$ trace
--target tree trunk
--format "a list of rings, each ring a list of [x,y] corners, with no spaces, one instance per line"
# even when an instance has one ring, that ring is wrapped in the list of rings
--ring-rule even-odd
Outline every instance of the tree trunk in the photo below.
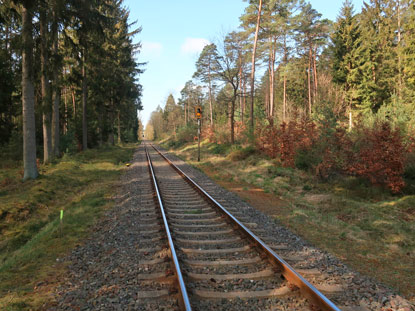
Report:
[[[112,129],[111,128],[108,138],[108,143],[113,146],[115,144],[114,139],[114,134]],[[111,127],[113,126],[111,123]]]
[[[270,74],[270,87],[269,92],[270,90],[270,117],[273,118],[274,114],[274,92],[275,72],[275,67],[274,69],[275,64],[275,60],[276,46],[275,48],[276,41],[275,43],[276,38],[271,39],[271,53],[270,57],[271,61],[270,65],[271,69]]]
[[[188,119],[187,114],[187,104],[185,100],[184,106],[185,120],[185,125],[186,127],[188,122],[187,119]]]
[[[313,77],[314,87],[314,94],[313,99],[315,104],[316,98],[317,100],[318,84],[318,78],[316,65],[316,61],[317,47],[315,47],[313,57]]]
[[[246,100],[247,89],[246,86],[246,79],[247,78],[243,77],[243,92],[242,90],[243,94],[242,109],[242,120],[241,120],[243,123],[245,114]]]
[[[230,120],[231,139],[231,144],[234,144],[235,140],[234,125],[234,119],[235,109],[236,95],[234,95],[231,102]]]
[[[286,39],[286,35],[284,35],[284,63],[283,82],[283,122],[287,121],[286,120],[286,112],[287,108],[286,101],[286,70],[288,54],[287,49]]]
[[[283,83],[283,122],[285,122],[287,118],[286,117],[287,112],[286,109],[287,111],[286,98],[286,77],[284,72]]]
[[[98,121],[99,129],[98,138],[98,142],[99,146],[102,146],[103,144],[103,133],[104,129],[103,118],[103,110],[102,108],[98,108]]]
[[[22,44],[23,48],[22,53],[22,99],[23,121],[23,153],[24,175],[23,180],[38,178],[38,172],[36,160],[35,113],[34,106],[34,99],[33,66],[33,59],[32,16],[31,10],[28,10],[24,5],[22,8]]]
[[[53,91],[53,101],[52,122],[52,141],[53,155],[57,158],[60,154],[60,116],[59,110],[60,102],[60,90],[58,89]]]
[[[72,116],[74,120],[76,119],[76,115],[77,111],[76,107],[75,92],[74,88],[72,86],[71,88],[71,95],[72,99],[73,111],[73,116]]]
[[[84,151],[88,149],[87,142],[87,83],[86,66],[85,61],[86,57],[85,56],[85,51],[83,56],[82,73],[82,143],[82,147]]]
[[[399,101],[401,99],[402,89],[402,73],[401,62],[402,64],[401,57],[401,9],[400,0],[397,0],[397,21],[398,25],[397,34],[398,40],[397,45],[398,65],[398,90],[397,92]]]
[[[68,111],[67,94],[67,89],[65,85],[63,92],[64,92],[63,97],[64,95],[64,117],[63,128],[63,132],[66,136],[67,132],[68,126]]]
[[[59,110],[60,102],[60,89],[58,80],[59,78],[59,69],[57,60],[58,54],[58,29],[57,12],[56,1],[53,10],[53,21],[52,25],[53,43],[53,74],[52,97],[53,104],[52,117],[52,140],[53,156],[58,157],[60,153],[59,147],[60,141],[60,128],[59,124],[60,116]]]
[[[43,138],[43,149],[44,153],[43,162],[48,164],[52,158],[52,148],[51,125],[51,108],[50,87],[48,71],[48,54],[47,37],[48,27],[47,23],[46,10],[45,8],[41,8],[40,12],[40,16],[41,52],[41,85],[42,107]]]
[[[190,103],[188,100],[187,109],[187,117],[188,123],[190,121],[190,117],[189,113],[190,107]]]
[[[243,123],[243,95],[241,91],[241,95],[239,97],[240,114],[240,118]],[[242,67],[242,60],[241,63],[239,74],[239,78],[241,82],[241,86],[242,85],[243,77],[242,79],[243,74]]]
[[[120,115],[120,111],[118,111],[117,114],[117,132],[118,136],[117,142],[120,146],[121,142],[121,130]]]
[[[211,78],[211,74],[210,61],[209,63],[208,73],[209,85],[209,100],[210,114],[210,118],[211,128],[213,129],[214,126],[213,121],[213,112],[212,95],[212,91]]]
[[[257,18],[256,29],[255,33],[253,50],[252,55],[251,68],[252,66],[251,75],[251,80],[250,101],[251,99],[250,106],[250,129],[253,134],[254,128],[254,103],[255,71],[255,62],[257,43],[260,24],[262,5],[262,0],[259,0],[258,14]]]
[[[311,116],[312,99],[311,84],[311,70],[312,64],[311,66],[312,60],[312,54],[311,47],[310,45],[309,52],[309,58],[307,74],[308,84],[308,111],[310,118]]]
[[[266,82],[265,88],[264,91],[264,100],[266,117],[269,118],[270,114],[270,109],[269,111],[270,105],[269,89],[270,87],[270,60],[268,60],[268,72],[267,70],[268,75],[268,79]]]

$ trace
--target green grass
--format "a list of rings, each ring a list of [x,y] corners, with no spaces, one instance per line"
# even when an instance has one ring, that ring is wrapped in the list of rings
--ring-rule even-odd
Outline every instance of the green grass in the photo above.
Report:
[[[230,189],[245,189],[240,195],[252,188],[260,188],[268,195],[273,194],[275,203],[265,207],[262,200],[253,201],[248,194],[243,198],[317,246],[334,254],[356,270],[373,277],[394,288],[408,297],[415,299],[415,195],[392,195],[383,189],[370,185],[367,181],[352,177],[338,178],[329,182],[321,182],[315,177],[301,170],[279,167],[276,162],[258,154],[250,155],[251,149],[241,154],[232,150],[244,150],[239,148],[203,143],[201,153],[201,162],[196,161],[196,144],[189,144],[175,150],[175,153],[192,165],[200,169],[224,186]],[[230,156],[234,151],[235,157]]]
[[[125,163],[130,160],[137,145],[129,145],[121,147],[110,147],[89,150],[72,156],[66,156],[54,163],[40,166],[40,177],[33,181],[21,182],[21,169],[18,165],[0,169],[0,310],[37,310],[52,300],[51,292],[54,285],[65,271],[66,264],[55,260],[63,256],[89,234],[91,227],[108,207],[112,205],[111,198],[120,175],[125,168]],[[60,209],[65,210],[62,225],[59,219]]]

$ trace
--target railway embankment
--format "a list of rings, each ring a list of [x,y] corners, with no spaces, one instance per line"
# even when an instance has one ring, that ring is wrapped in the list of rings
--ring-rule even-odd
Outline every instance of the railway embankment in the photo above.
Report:
[[[37,180],[22,182],[21,162],[13,159],[3,159],[0,170],[0,310],[44,310],[47,304],[53,302],[55,288],[67,273],[67,262],[59,260],[90,235],[93,227],[104,213],[114,205],[112,198],[118,189],[120,175],[127,169],[126,164],[130,161],[137,144],[92,149],[74,155],[66,154],[61,158],[47,165],[39,164],[40,176]],[[62,210],[62,221],[60,218]]]
[[[334,179],[323,182],[311,174],[297,169],[281,167],[274,161],[250,149],[239,146],[219,145],[204,141],[201,145],[201,161],[197,163],[197,144],[189,144],[170,149],[170,151],[195,168],[207,175],[215,182],[244,200],[250,205],[271,219],[277,224],[284,226],[316,247],[334,255],[352,269],[366,276],[389,286],[409,299],[415,302],[415,226],[415,195],[409,194],[394,195],[384,189],[373,186],[361,179],[352,177]],[[169,149],[168,142],[163,146]]]

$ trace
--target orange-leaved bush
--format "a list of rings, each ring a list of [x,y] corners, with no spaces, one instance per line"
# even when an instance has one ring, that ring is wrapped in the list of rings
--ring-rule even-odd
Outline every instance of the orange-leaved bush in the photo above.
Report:
[[[257,142],[259,149],[272,158],[276,158],[279,157],[282,165],[286,167],[295,167],[295,157],[298,151],[310,149],[318,136],[315,123],[307,119],[303,119],[299,121],[295,120],[290,121],[287,123],[283,123],[279,126],[274,125],[273,120],[269,120],[269,125],[265,126],[262,130],[258,130],[259,138]]]
[[[393,129],[388,122],[378,122],[371,128],[363,127],[359,129],[358,136],[358,150],[354,157],[354,159],[349,168],[349,173],[366,178],[374,185],[385,186],[389,188],[393,193],[397,193],[401,191],[405,185],[403,178],[406,149],[403,143],[403,139],[399,129]]]

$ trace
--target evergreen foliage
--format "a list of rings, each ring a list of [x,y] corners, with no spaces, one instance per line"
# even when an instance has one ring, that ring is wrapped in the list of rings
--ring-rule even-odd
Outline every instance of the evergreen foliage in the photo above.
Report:
[[[256,141],[257,147],[278,160],[282,166],[294,166],[312,171],[324,179],[340,174],[352,174],[366,178],[374,184],[385,186],[395,192],[401,191],[405,185],[402,179],[407,154],[410,153],[415,129],[415,6],[410,0],[371,0],[363,4],[362,11],[356,14],[350,0],[345,0],[335,22],[324,19],[309,3],[293,0],[256,0],[247,2],[246,10],[240,18],[240,28],[225,35],[217,42],[205,46],[196,63],[196,71],[193,76],[194,80],[188,81],[178,100],[179,106],[175,120],[180,119],[179,125],[183,130],[171,126],[171,120],[160,118],[159,114],[166,114],[170,108],[160,109],[152,115],[151,124],[156,138],[165,137],[170,133],[187,133],[187,139],[179,138],[182,142],[192,140],[190,129],[197,123],[192,113],[195,106],[209,107],[211,113],[204,113],[202,134],[212,142],[223,143],[244,143]],[[245,130],[251,128],[250,93],[251,80],[256,67],[257,75],[254,84],[254,113],[256,132]],[[399,151],[392,156],[385,155],[377,158],[376,153],[391,153],[390,149]],[[363,142],[361,149],[350,146]]]
[[[31,126],[38,152],[33,149],[29,151],[35,158],[43,155],[45,163],[64,152],[79,150],[101,145],[105,142],[114,143],[114,136],[118,136],[118,141],[137,141],[138,120],[136,111],[141,109],[141,86],[138,82],[138,76],[142,71],[142,64],[137,63],[136,58],[141,46],[132,43],[132,37],[140,33],[141,28],[132,29],[128,11],[120,0],[92,1],[71,0],[23,1],[2,1],[0,13],[0,78],[2,82],[0,86],[0,145],[5,151],[11,139],[15,142],[15,137],[23,137],[27,141],[26,132],[22,131],[22,115],[21,102],[23,97],[30,101],[33,97],[34,110],[28,112],[33,114],[34,122]],[[24,30],[24,10],[32,14],[26,18],[26,34]],[[30,86],[33,85],[33,95],[30,95]],[[25,120],[30,120],[31,116],[27,115]],[[22,57],[22,47],[26,57]]]

